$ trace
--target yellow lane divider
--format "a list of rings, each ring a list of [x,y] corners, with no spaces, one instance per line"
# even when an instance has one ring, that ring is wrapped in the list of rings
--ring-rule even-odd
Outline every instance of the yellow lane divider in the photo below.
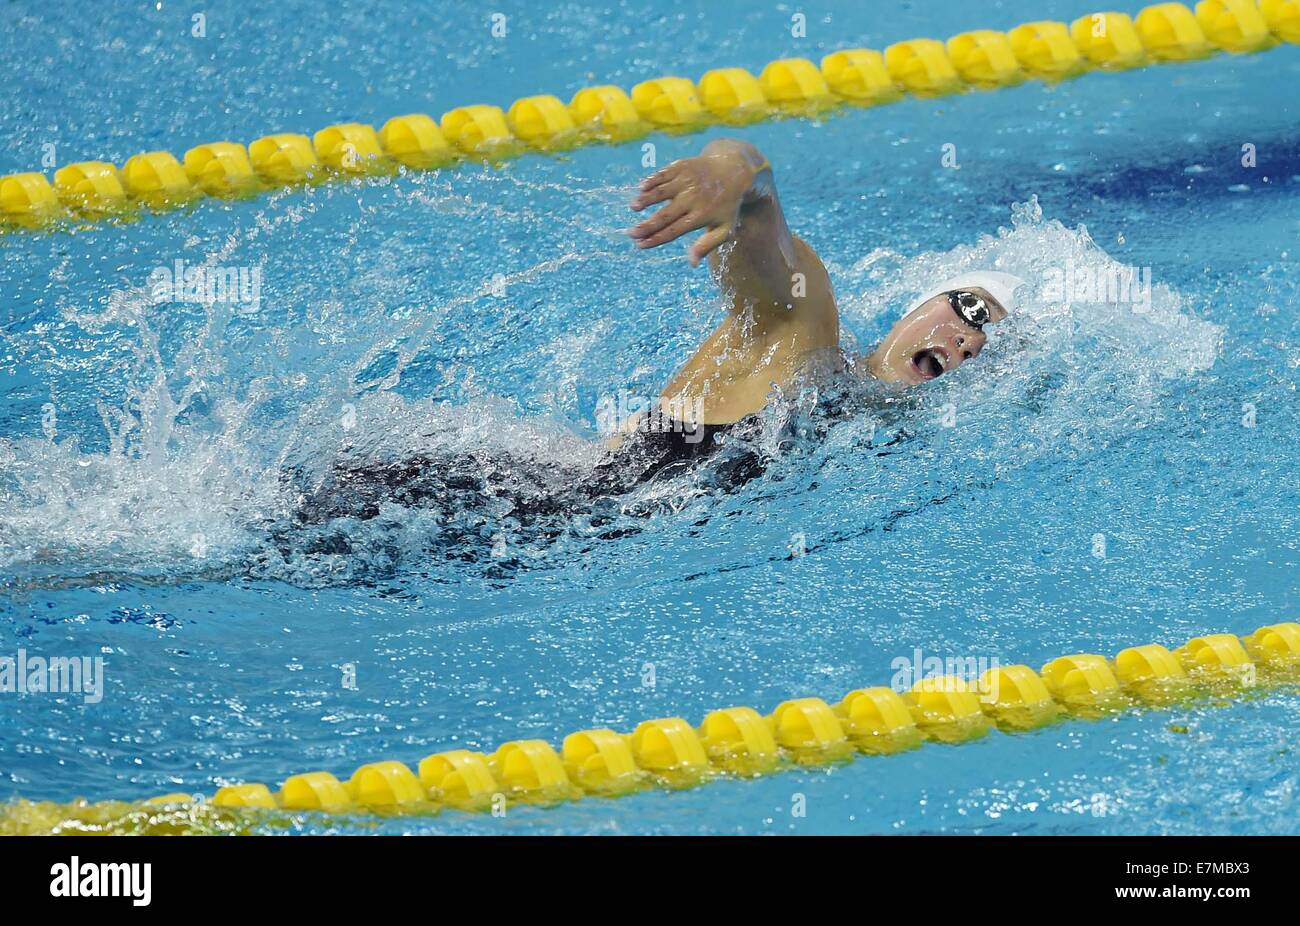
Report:
[[[1091,13],[1072,22],[1042,21],[1023,24],[1008,31],[976,30],[943,41],[921,38],[897,42],[883,50],[847,49],[824,56],[819,66],[802,57],[772,61],[756,76],[740,66],[710,70],[698,82],[672,75],[643,81],[627,92],[612,84],[579,89],[567,106],[556,96],[540,95],[518,99],[507,111],[485,103],[454,108],[437,120],[419,113],[393,117],[378,130],[361,123],[334,124],[309,137],[292,133],[271,134],[245,145],[226,141],[198,145],[180,160],[164,150],[136,154],[120,168],[103,160],[72,164],[55,171],[53,185],[42,172],[0,176],[0,227],[37,228],[60,222],[85,223],[138,211],[172,209],[201,197],[242,197],[285,186],[406,169],[423,170],[448,166],[464,158],[499,160],[531,150],[549,152],[595,142],[622,142],[655,131],[693,131],[712,123],[739,124],[776,116],[815,116],[841,105],[872,106],[897,101],[906,93],[926,97],[1011,86],[1030,78],[1061,82],[1093,69],[1121,71],[1153,63],[1197,60],[1221,51],[1239,54],[1261,51],[1282,42],[1300,44],[1300,0],[1201,0],[1193,10],[1180,3],[1157,3],[1132,16],[1116,12]]]
[[[364,764],[345,781],[320,770],[289,776],[275,792],[264,783],[227,784],[209,798],[181,793],[162,795],[134,805],[109,805],[146,814],[168,807],[192,822],[195,814],[244,811],[429,814],[444,809],[500,812],[514,803],[551,805],[589,795],[615,797],[651,788],[690,788],[717,777],[754,777],[793,767],[848,762],[855,754],[884,755],[916,748],[926,741],[955,744],[978,739],[994,728],[1010,733],[1033,730],[1065,718],[1092,719],[1124,710],[1195,704],[1198,698],[1222,704],[1277,686],[1300,684],[1300,622],[1264,626],[1244,638],[1225,633],[1197,637],[1172,651],[1156,643],[1127,648],[1111,659],[1091,653],[1055,658],[1036,671],[1025,665],[996,666],[974,681],[951,675],[923,678],[905,693],[883,686],[850,691],[834,706],[814,696],[786,701],[766,716],[745,705],[714,710],[697,727],[678,717],[646,720],[627,734],[604,728],[583,730],[565,737],[558,751],[542,739],[507,742],[490,755],[461,748],[426,756],[415,769],[394,759]],[[17,802],[0,809],[0,831],[29,831],[94,816],[95,805]]]

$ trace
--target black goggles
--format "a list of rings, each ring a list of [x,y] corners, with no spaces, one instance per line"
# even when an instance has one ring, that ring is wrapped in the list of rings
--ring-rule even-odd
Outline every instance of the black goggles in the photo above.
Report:
[[[965,323],[978,330],[991,320],[991,311],[987,302],[977,294],[968,291],[957,290],[947,293],[948,301],[959,318]]]

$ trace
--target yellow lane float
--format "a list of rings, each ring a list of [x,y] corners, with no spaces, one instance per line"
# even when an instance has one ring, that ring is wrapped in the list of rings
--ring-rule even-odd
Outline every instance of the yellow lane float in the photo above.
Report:
[[[93,161],[70,164],[55,172],[54,188],[60,201],[70,209],[98,215],[115,211],[127,205],[127,194],[116,166],[110,163]]]
[[[82,223],[123,210],[135,202],[161,209],[199,196],[222,197],[252,194],[264,188],[381,173],[396,165],[412,170],[441,169],[468,157],[498,161],[530,150],[550,152],[598,142],[623,143],[655,130],[684,133],[719,123],[737,125],[778,116],[820,117],[835,106],[882,106],[910,94],[922,98],[1015,86],[1030,78],[1057,83],[1091,70],[1122,71],[1156,63],[1194,61],[1221,52],[1241,54],[1263,51],[1280,43],[1300,43],[1300,0],[1201,0],[1193,8],[1177,2],[1154,3],[1133,16],[1113,11],[1091,13],[1069,23],[1041,19],[1004,30],[971,30],[942,41],[924,37],[895,42],[881,51],[856,47],[829,53],[817,64],[802,58],[778,58],[756,72],[735,65],[706,71],[697,82],[678,75],[641,80],[629,92],[609,83],[579,89],[567,104],[548,94],[521,97],[506,111],[489,103],[455,107],[438,119],[419,113],[393,117],[377,132],[364,123],[341,123],[307,136],[295,133],[270,134],[247,145],[226,141],[197,146],[185,154],[183,165],[165,151],[136,154],[119,170],[100,160],[60,167],[52,184],[43,174],[31,172],[0,177],[0,227],[37,230],[70,217]]]
[[[256,186],[257,179],[246,149],[241,145],[229,142],[217,142],[197,146],[186,152],[183,164],[187,176],[193,185],[209,196],[225,196],[250,191]]]
[[[391,118],[381,128],[378,137],[381,148],[390,159],[411,169],[429,169],[444,166],[455,161],[458,155],[447,141],[439,125],[428,114],[416,113]]]
[[[249,145],[250,159],[256,173],[266,180],[276,184],[289,184],[308,181],[316,177],[320,170],[320,165],[309,139],[304,135],[292,133],[280,133],[259,138]]]
[[[1050,660],[1037,672],[1025,665],[995,666],[976,680],[950,676],[922,678],[904,693],[882,686],[851,691],[833,706],[816,696],[784,701],[768,717],[744,705],[710,711],[697,729],[680,716],[643,721],[627,735],[601,726],[565,736],[559,752],[543,739],[514,740],[488,755],[459,748],[426,756],[415,771],[401,761],[387,760],[363,764],[344,782],[325,770],[289,776],[277,792],[259,782],[224,784],[211,797],[175,792],[133,804],[76,802],[66,805],[17,801],[0,810],[0,832],[39,830],[32,821],[62,817],[98,821],[111,812],[129,815],[135,807],[187,808],[195,820],[204,806],[246,814],[291,812],[429,814],[448,808],[471,812],[503,813],[511,804],[551,805],[588,796],[612,798],[656,787],[675,789],[699,786],[716,777],[750,778],[796,767],[844,762],[856,755],[886,755],[916,748],[926,741],[955,745],[982,738],[992,727],[1015,736],[1070,717],[1092,719],[1140,707],[1228,704],[1271,687],[1300,685],[1300,623],[1286,622],[1263,626],[1247,636],[1206,633],[1173,650],[1155,643],[1125,648],[1111,659],[1099,654],[1073,654]],[[173,832],[175,818],[158,826]]]

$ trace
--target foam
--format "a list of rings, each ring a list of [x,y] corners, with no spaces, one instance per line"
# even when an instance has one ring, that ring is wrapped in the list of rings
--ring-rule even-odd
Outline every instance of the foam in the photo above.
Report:
[[[208,304],[203,324],[174,354],[161,351],[144,291],[124,291],[99,312],[70,308],[66,316],[89,331],[127,330],[136,338],[136,373],[122,405],[100,408],[109,443],[105,451],[83,451],[77,435],[0,441],[0,566],[22,578],[102,574],[183,576],[256,564],[259,573],[315,585],[324,576],[355,578],[369,567],[313,560],[310,544],[292,543],[286,558],[268,555],[268,525],[282,530],[296,502],[286,469],[321,478],[335,459],[398,460],[418,453],[523,459],[554,469],[558,481],[599,462],[602,448],[556,414],[527,415],[462,366],[458,402],[401,396],[401,374],[448,320],[468,310],[492,283],[488,280],[438,304],[400,342],[393,339],[407,322],[373,314],[341,320],[322,354],[305,361],[352,371],[314,389],[298,389],[293,374],[258,377],[241,387],[223,385],[233,348],[224,340],[231,318],[228,308]],[[900,309],[937,279],[980,268],[1013,273],[1027,280],[1016,315],[990,328],[990,345],[979,359],[924,389],[900,393],[875,385],[807,386],[777,400],[764,414],[764,427],[750,440],[782,476],[832,465],[872,469],[880,497],[904,498],[925,472],[868,454],[884,406],[892,405],[893,427],[947,441],[957,457],[983,460],[985,470],[1009,469],[1074,448],[1098,446],[1159,419],[1170,381],[1194,376],[1211,367],[1221,350],[1222,328],[1198,318],[1186,298],[1163,282],[1153,285],[1149,309],[1103,302],[1085,306],[1044,298],[1044,281],[1064,263],[1099,272],[1122,268],[1086,232],[1043,217],[1036,200],[1013,207],[1011,226],[948,251],[909,255],[879,248],[846,269],[830,265],[847,330],[885,330]],[[446,524],[393,506],[379,523],[335,526],[378,551],[376,565],[386,574],[427,558]],[[556,377],[556,392],[571,391],[604,338],[580,332],[558,336],[550,352],[564,363],[542,362],[538,375]],[[584,259],[572,251],[517,272],[512,280],[559,287]],[[682,485],[644,487],[635,500],[677,509],[709,493],[686,476]],[[272,334],[280,338],[318,337],[326,319],[288,320]],[[948,404],[962,407],[962,427],[946,434],[935,421]],[[838,391],[841,409],[836,421],[824,420],[819,404]],[[373,284],[383,293],[397,271],[378,267]],[[961,472],[936,464],[928,476],[958,480]],[[574,534],[590,534],[583,512],[570,517]],[[198,396],[205,400],[205,415],[189,414]],[[228,238],[219,259],[232,253]]]

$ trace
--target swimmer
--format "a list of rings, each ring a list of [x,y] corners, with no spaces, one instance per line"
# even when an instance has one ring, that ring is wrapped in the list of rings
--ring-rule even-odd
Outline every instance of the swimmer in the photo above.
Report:
[[[663,388],[657,409],[628,421],[607,445],[618,451],[632,432],[670,435],[656,438],[660,446],[675,443],[680,453],[694,453],[686,444],[709,446],[710,438],[764,409],[775,388],[786,389],[800,377],[818,370],[842,370],[903,386],[919,385],[952,372],[979,356],[988,341],[984,326],[1002,320],[1013,307],[1014,291],[1023,281],[1011,275],[990,271],[970,273],[942,283],[911,305],[878,346],[860,358],[847,357],[840,347],[839,317],[831,282],[818,253],[791,232],[781,209],[770,164],[751,143],[724,138],[707,144],[699,156],[677,161],[644,180],[630,206],[636,213],[660,203],[660,208],[628,232],[640,248],[658,248],[696,230],[705,232],[687,250],[692,267],[707,259],[726,300],[728,315]]]
[[[830,279],[814,249],[791,233],[781,209],[770,165],[752,144],[723,138],[708,144],[699,156],[676,162],[645,179],[630,207],[637,212],[661,203],[659,209],[629,232],[640,248],[660,247],[696,230],[704,231],[687,252],[693,267],[707,258],[727,304],[727,316],[662,390],[657,407],[630,417],[606,443],[609,453],[589,472],[530,461],[457,454],[390,461],[338,461],[323,482],[295,489],[302,499],[298,520],[317,524],[340,516],[375,519],[385,504],[437,508],[475,532],[493,520],[490,506],[504,507],[522,526],[557,518],[654,480],[670,480],[690,470],[694,479],[724,490],[738,486],[764,472],[765,457],[745,440],[727,442],[726,436],[745,437],[762,429],[758,416],[776,390],[786,390],[804,377],[843,371],[889,384],[911,387],[942,377],[977,357],[986,345],[985,326],[1006,317],[1020,279],[993,271],[974,272],[942,283],[911,305],[876,349],[857,359],[841,351],[838,312]],[[714,458],[707,469],[695,465],[729,442],[732,451]]]

